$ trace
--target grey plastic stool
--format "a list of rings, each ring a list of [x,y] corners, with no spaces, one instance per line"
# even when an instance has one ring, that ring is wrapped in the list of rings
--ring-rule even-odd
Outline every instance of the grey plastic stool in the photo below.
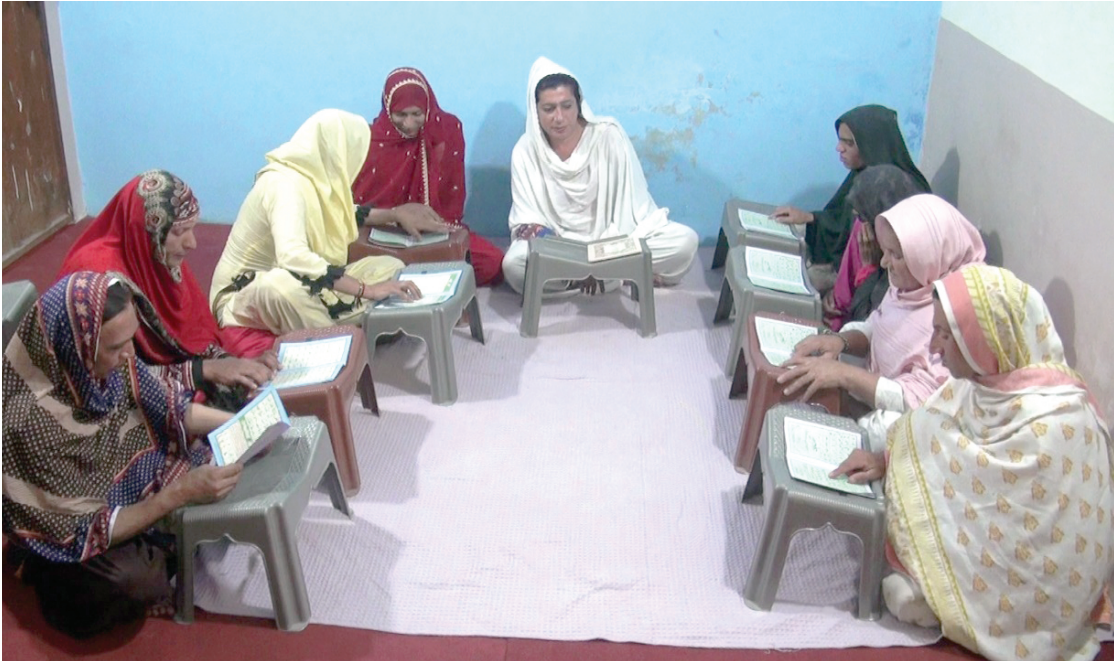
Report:
[[[3,346],[5,350],[23,318],[34,304],[38,296],[35,286],[29,281],[24,280],[11,283],[3,283],[2,290],[3,324],[2,330],[3,334]]]
[[[725,203],[719,234],[711,266],[713,270],[719,268],[725,264],[729,249],[742,245],[751,245],[777,251],[798,254],[803,256],[807,255],[803,226],[794,225],[788,226],[797,237],[793,239],[760,231],[749,230],[742,225],[739,215],[739,209],[767,215],[775,210],[776,206],[746,201],[733,197]]]
[[[744,601],[751,609],[769,611],[774,603],[792,536],[801,531],[821,529],[828,524],[841,533],[858,536],[863,548],[858,593],[857,618],[876,621],[882,614],[881,584],[887,561],[885,556],[886,508],[880,482],[876,481],[871,486],[876,498],[842,493],[790,477],[786,460],[784,421],[790,417],[838,428],[861,434],[861,430],[853,420],[821,412],[818,408],[802,404],[788,404],[773,407],[766,414],[759,453],[760,460],[750,475],[742,498],[745,503],[761,492],[766,518],[744,592]]]
[[[639,302],[640,322],[640,335],[645,338],[656,336],[656,323],[651,253],[644,239],[640,239],[641,253],[590,263],[586,243],[553,237],[530,239],[522,302],[523,311],[520,326],[520,334],[524,337],[537,337],[544,286],[550,280],[580,280],[592,276],[602,280],[617,279],[630,282],[632,299]]]
[[[323,482],[335,509],[350,517],[350,511],[334,460],[327,427],[314,417],[293,417],[290,429],[263,454],[246,465],[239,482],[228,496],[215,503],[182,507],[174,513],[173,524],[179,552],[176,592],[176,622],[187,623],[193,622],[194,549],[199,544],[227,537],[234,542],[252,544],[262,551],[278,629],[300,632],[310,621],[311,609],[305,586],[295,533],[313,489]]]
[[[739,369],[747,333],[747,319],[756,312],[766,312],[782,314],[819,323],[822,318],[822,306],[820,297],[805,275],[804,280],[806,286],[811,293],[807,295],[783,292],[756,286],[746,275],[745,245],[730,249],[727,259],[726,269],[719,300],[713,319],[713,324],[728,319],[734,309],[735,317],[725,369],[727,377],[745,378],[745,369]],[[746,388],[734,382],[730,389],[732,393],[745,392]]]
[[[417,307],[387,308],[371,306],[365,314],[363,328],[366,338],[369,361],[373,358],[378,336],[400,331],[424,340],[427,347],[432,400],[434,404],[451,405],[456,401],[458,394],[452,344],[452,330],[467,309],[472,337],[483,345],[484,339],[473,268],[463,260],[452,262],[420,263],[405,267],[400,273],[413,273],[461,270],[462,274],[453,297],[442,303]]]

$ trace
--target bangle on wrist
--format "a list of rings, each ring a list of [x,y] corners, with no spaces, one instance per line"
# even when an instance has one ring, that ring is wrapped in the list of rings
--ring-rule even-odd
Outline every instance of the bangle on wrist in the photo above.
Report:
[[[829,328],[824,327],[820,329],[819,334],[824,335],[833,336],[841,340],[842,344],[842,347],[839,353],[841,354],[847,351],[849,344],[846,338],[839,333],[834,332]]]
[[[365,290],[365,283],[361,281],[356,296],[357,299],[363,299]]]

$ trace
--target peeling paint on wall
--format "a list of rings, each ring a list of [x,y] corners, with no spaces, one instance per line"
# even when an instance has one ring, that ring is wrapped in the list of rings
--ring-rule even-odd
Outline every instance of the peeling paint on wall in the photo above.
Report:
[[[725,109],[712,99],[712,83],[706,80],[704,73],[698,73],[696,77],[696,87],[678,91],[678,98],[669,104],[659,104],[651,108],[649,112],[656,116],[669,118],[674,125],[669,128],[648,127],[641,135],[632,135],[631,139],[639,156],[644,168],[658,172],[672,171],[679,182],[684,180],[682,169],[676,165],[668,169],[669,161],[676,155],[687,159],[694,169],[698,166],[699,156],[695,144],[696,132],[711,115],[728,115]]]

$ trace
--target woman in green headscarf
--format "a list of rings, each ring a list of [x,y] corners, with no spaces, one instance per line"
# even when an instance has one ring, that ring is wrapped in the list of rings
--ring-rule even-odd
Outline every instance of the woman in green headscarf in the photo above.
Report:
[[[823,210],[809,212],[790,206],[779,206],[772,215],[778,221],[788,224],[805,224],[810,263],[809,278],[822,295],[833,287],[837,269],[850,236],[855,213],[847,199],[856,175],[868,166],[887,164],[895,165],[910,175],[920,192],[931,193],[930,186],[909,155],[898,125],[896,112],[881,105],[865,105],[850,110],[836,120],[835,125],[838,138],[837,149],[841,162],[850,172]]]

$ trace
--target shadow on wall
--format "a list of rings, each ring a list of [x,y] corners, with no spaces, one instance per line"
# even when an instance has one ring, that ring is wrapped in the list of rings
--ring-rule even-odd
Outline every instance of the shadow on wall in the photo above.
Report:
[[[947,201],[958,208],[960,161],[957,149],[953,147],[947,154],[944,160],[932,178],[930,183],[933,193]]]
[[[511,205],[511,188],[510,169],[511,153],[525,126],[525,116],[514,104],[500,101],[489,108],[471,144],[467,146],[469,162],[476,164],[467,169],[468,192],[464,215],[465,221],[475,233],[490,237],[503,237],[509,235],[508,218]]]
[[[1058,277],[1051,280],[1042,294],[1052,316],[1054,325],[1063,343],[1064,356],[1068,365],[1078,369],[1076,362],[1075,337],[1076,333],[1074,309],[1074,298],[1069,285],[1066,280]]]

